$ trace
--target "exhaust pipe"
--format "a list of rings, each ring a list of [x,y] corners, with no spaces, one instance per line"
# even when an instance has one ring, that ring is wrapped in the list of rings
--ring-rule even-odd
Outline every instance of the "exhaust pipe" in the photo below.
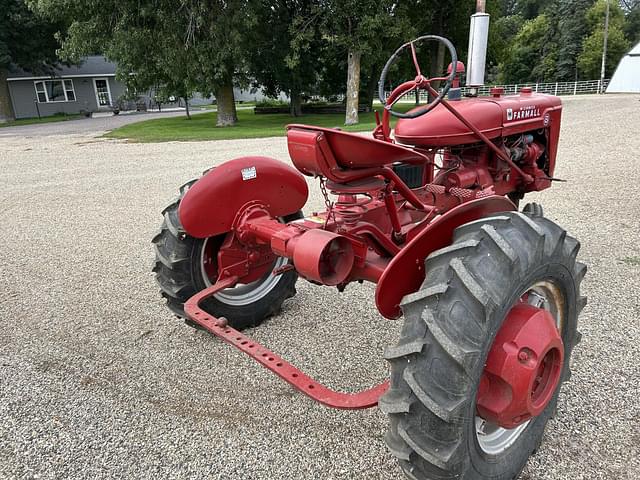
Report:
[[[478,0],[475,14],[471,16],[467,65],[467,86],[472,87],[478,87],[484,85],[487,47],[490,15],[485,12],[485,0]]]

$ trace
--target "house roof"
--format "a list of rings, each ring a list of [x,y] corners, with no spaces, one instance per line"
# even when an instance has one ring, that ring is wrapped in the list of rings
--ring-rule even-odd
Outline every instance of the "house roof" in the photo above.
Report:
[[[116,64],[108,61],[102,56],[89,56],[82,58],[82,64],[69,66],[62,65],[57,69],[53,75],[34,75],[33,73],[20,69],[10,70],[7,81],[16,80],[43,79],[61,77],[69,78],[78,77],[109,76],[115,76]]]

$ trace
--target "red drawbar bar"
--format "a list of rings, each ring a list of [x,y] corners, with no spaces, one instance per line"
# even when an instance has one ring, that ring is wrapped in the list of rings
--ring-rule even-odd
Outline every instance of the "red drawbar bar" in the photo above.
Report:
[[[380,396],[387,390],[389,383],[387,381],[370,389],[355,393],[345,393],[332,390],[314,380],[300,370],[277,355],[230,326],[224,317],[216,318],[201,309],[199,304],[216,293],[237,283],[238,278],[233,276],[219,281],[214,285],[196,294],[185,303],[185,312],[188,317],[208,331],[247,354],[297,389],[313,399],[327,406],[340,409],[358,409],[369,408],[377,405]]]

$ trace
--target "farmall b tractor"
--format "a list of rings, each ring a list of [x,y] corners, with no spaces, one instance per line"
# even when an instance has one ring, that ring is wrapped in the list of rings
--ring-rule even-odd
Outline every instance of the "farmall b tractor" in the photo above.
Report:
[[[407,476],[414,479],[513,479],[540,444],[546,423],[554,413],[561,384],[570,377],[569,358],[580,337],[576,329],[577,318],[586,301],[579,293],[586,266],[576,261],[580,243],[546,217],[538,204],[517,205],[527,192],[544,190],[552,185],[561,121],[561,100],[523,88],[519,94],[506,96],[497,88],[487,97],[452,99],[461,65],[452,44],[444,38],[425,35],[399,48],[382,71],[379,89],[385,112],[370,137],[296,123],[287,127],[288,150],[295,169],[276,159],[255,156],[231,159],[182,188],[179,199],[164,209],[164,223],[154,242],[157,256],[154,270],[169,308],[192,325],[202,328],[242,351],[317,402],[333,408],[356,409],[378,406],[390,419],[385,441]],[[365,281],[376,283],[375,303],[380,314],[389,319],[404,318],[399,340],[383,353],[390,366],[390,380],[358,394],[330,390],[243,333],[278,312],[283,302],[294,295],[297,277],[341,290],[350,282]],[[452,58],[448,76],[437,79],[422,76],[415,45],[427,41],[444,43]],[[389,67],[405,50],[413,57],[416,78],[399,85],[386,98],[382,90]],[[309,193],[305,176],[318,178],[326,200],[326,211],[306,218],[302,212]],[[431,102],[403,114],[394,110],[398,98],[418,88],[430,92]],[[400,117],[392,131],[389,118]],[[436,79],[442,83],[440,91],[431,86]]]

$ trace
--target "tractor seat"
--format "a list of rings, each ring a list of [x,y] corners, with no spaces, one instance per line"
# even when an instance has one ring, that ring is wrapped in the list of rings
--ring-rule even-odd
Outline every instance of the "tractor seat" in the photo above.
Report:
[[[287,137],[289,154],[296,168],[306,175],[313,176],[323,176],[330,180],[343,183],[340,173],[356,173],[361,169],[363,174],[367,171],[374,171],[396,163],[411,164],[424,164],[430,162],[429,157],[410,148],[379,140],[374,138],[339,130],[305,125],[293,124],[287,126]]]

